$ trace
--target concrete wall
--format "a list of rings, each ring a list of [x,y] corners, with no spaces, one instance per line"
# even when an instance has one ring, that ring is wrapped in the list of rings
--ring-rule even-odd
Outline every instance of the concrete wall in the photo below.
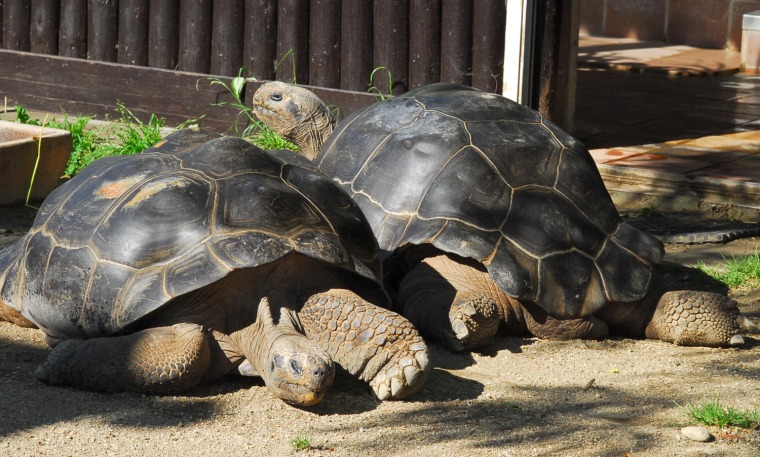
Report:
[[[744,13],[760,10],[760,0],[581,0],[580,34],[631,38],[647,41],[659,41],[715,49],[727,48],[737,50],[741,50],[742,34],[742,17]]]

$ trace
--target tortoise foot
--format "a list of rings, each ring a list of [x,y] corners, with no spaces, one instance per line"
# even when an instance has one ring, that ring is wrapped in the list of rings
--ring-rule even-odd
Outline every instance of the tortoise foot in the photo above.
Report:
[[[660,300],[653,316],[646,329],[646,337],[658,339],[679,345],[694,346],[718,346],[740,345],[745,342],[739,334],[740,330],[739,322],[741,317],[735,301],[725,296],[713,293],[694,291],[672,291],[664,294]]]
[[[427,347],[421,337],[417,337],[410,340],[400,342],[377,356],[377,360],[371,360],[371,364],[383,364],[369,383],[375,394],[381,400],[396,400],[405,398],[417,392],[424,384],[431,369],[427,352]],[[367,366],[372,371],[373,367]]]
[[[421,336],[408,320],[396,313],[369,303],[351,292],[331,290],[323,294],[316,294],[309,299],[299,313],[301,324],[307,337],[325,349],[335,362],[352,375],[367,382],[380,400],[392,400],[404,398],[417,392],[425,382],[431,368],[428,357],[426,344]]]
[[[495,337],[501,321],[496,304],[492,299],[482,296],[477,296],[470,299],[459,300],[452,305],[449,314],[451,328],[450,332],[443,330],[445,344],[452,350],[472,349],[486,346],[492,343]]]

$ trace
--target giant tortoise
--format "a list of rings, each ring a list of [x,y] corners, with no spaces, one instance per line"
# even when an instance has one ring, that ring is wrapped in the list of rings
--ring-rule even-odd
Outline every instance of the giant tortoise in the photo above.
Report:
[[[54,350],[34,374],[42,381],[101,391],[134,390],[149,393],[181,392],[231,372],[260,376],[275,396],[295,405],[311,405],[320,401],[333,381],[336,363],[353,376],[368,382],[380,400],[404,398],[421,388],[430,369],[424,340],[405,318],[378,305],[389,305],[381,284],[379,252],[366,219],[353,201],[303,157],[289,151],[264,152],[242,140],[191,129],[174,132],[166,140],[136,156],[101,158],[53,192],[44,202],[29,233],[0,254],[0,318],[42,329]]]
[[[368,218],[385,256],[401,274],[385,272],[390,291],[397,287],[401,311],[423,333],[456,350],[489,344],[500,325],[513,333],[529,333],[540,337],[560,339],[601,337],[613,332],[659,339],[685,345],[717,345],[740,344],[737,303],[722,295],[692,291],[675,291],[658,279],[655,269],[664,252],[661,242],[621,220],[586,147],[536,112],[500,96],[453,84],[433,84],[370,106],[335,126],[329,110],[313,93],[301,87],[271,81],[258,89],[253,99],[256,115],[274,130],[299,145],[303,153],[353,197]]]

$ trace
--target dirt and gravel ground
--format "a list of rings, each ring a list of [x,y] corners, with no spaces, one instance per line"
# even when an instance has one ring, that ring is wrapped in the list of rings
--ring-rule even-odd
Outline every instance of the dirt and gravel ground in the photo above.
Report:
[[[760,333],[749,334],[745,347],[738,349],[685,348],[655,341],[612,339],[601,341],[550,342],[535,339],[505,338],[484,353],[454,354],[432,347],[432,359],[436,366],[425,388],[411,401],[381,403],[359,382],[339,377],[323,403],[311,409],[295,409],[272,397],[262,383],[250,378],[230,377],[182,396],[146,396],[132,393],[102,394],[42,385],[31,374],[49,352],[39,332],[0,322],[0,456],[137,456],[141,455],[228,456],[290,455],[329,456],[616,456],[760,456],[760,431],[709,428],[715,438],[710,443],[696,443],[683,438],[678,430],[688,422],[680,405],[714,399],[734,408],[760,408]],[[0,215],[0,247],[8,244],[26,231],[32,215],[26,210],[1,210]],[[747,315],[760,321],[760,291],[751,289],[731,292]],[[751,254],[760,246],[758,237],[731,242],[720,249]],[[701,276],[692,270],[672,271],[686,285]],[[289,443],[301,435],[312,445],[309,450],[296,452]],[[667,250],[681,252],[699,248],[673,244]]]

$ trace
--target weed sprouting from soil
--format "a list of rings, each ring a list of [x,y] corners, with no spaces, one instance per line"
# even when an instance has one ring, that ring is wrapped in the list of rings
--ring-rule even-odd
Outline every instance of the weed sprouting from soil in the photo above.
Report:
[[[93,161],[105,156],[116,155],[130,155],[140,152],[158,142],[161,138],[161,130],[164,120],[152,113],[147,123],[140,121],[123,103],[119,102],[117,108],[121,116],[120,124],[111,130],[97,132],[87,127],[93,117],[79,117],[72,121],[65,112],[62,120],[54,119],[42,121],[31,117],[23,106],[16,105],[16,121],[25,124],[66,130],[71,133],[73,146],[64,174],[63,178],[69,178],[74,176]]]
[[[757,251],[753,254],[745,257],[734,257],[730,260],[726,259],[724,265],[720,268],[708,267],[705,263],[701,261],[697,263],[696,268],[732,288],[743,287],[752,287],[760,285],[760,256]]]
[[[683,409],[692,423],[697,423],[711,426],[724,427],[731,426],[752,429],[760,427],[760,413],[757,409],[743,410],[735,409],[729,406],[725,406],[715,399],[711,399],[695,405],[688,402],[685,406],[677,405]]]
[[[290,444],[292,448],[296,451],[303,451],[311,449],[312,447],[309,437],[303,434],[299,434],[294,438],[290,440]]]

